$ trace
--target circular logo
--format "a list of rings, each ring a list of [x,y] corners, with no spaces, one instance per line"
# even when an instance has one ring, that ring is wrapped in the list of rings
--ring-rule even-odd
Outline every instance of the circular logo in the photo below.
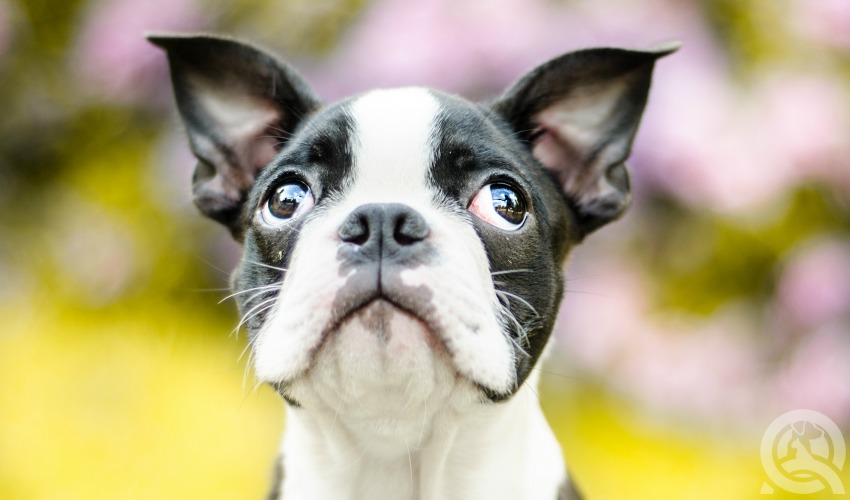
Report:
[[[790,493],[807,494],[827,490],[834,494],[843,494],[845,490],[839,474],[844,465],[846,456],[846,445],[840,429],[830,418],[816,411],[799,409],[787,412],[776,419],[769,425],[764,434],[761,445],[761,460],[768,479],[762,487],[762,493],[772,493],[774,485]]]

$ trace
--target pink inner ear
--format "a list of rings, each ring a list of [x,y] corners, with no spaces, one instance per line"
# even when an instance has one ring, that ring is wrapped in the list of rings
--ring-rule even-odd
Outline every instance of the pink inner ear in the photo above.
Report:
[[[239,157],[243,167],[248,169],[255,173],[267,165],[275,156],[279,148],[281,141],[277,136],[278,132],[273,127],[280,121],[280,112],[265,103],[251,100],[252,107],[246,106],[228,117],[227,121],[221,120],[223,132],[229,143]]]
[[[577,189],[576,183],[580,166],[580,160],[577,153],[570,145],[561,140],[547,128],[541,128],[542,132],[537,138],[532,151],[534,156],[548,169],[554,172],[559,180],[564,191],[572,193]]]
[[[235,155],[239,165],[232,165],[238,169],[248,170],[251,176],[270,162],[276,155],[280,141],[276,136],[276,132],[272,127],[279,123],[281,116],[280,110],[270,102],[260,97],[223,91],[203,78],[193,83],[199,90],[197,94],[206,113],[216,125],[217,132],[226,145]]]
[[[250,164],[253,168],[255,173],[264,167],[275,158],[283,140],[276,136],[277,132],[269,128],[265,128],[268,135],[262,135],[255,138],[250,142],[249,149],[249,160]]]
[[[533,155],[547,168],[557,171],[561,169],[560,166],[564,165],[566,160],[565,155],[561,150],[556,137],[548,129],[541,129],[541,133],[537,136],[533,150]]]

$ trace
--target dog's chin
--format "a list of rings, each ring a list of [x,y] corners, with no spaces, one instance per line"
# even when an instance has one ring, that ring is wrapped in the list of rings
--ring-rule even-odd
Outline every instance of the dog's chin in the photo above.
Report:
[[[442,342],[423,320],[383,299],[377,299],[347,315],[335,330],[329,332],[314,356],[312,368],[288,385],[287,395],[305,406],[328,405],[345,408],[353,412],[365,411],[378,412],[387,417],[422,403],[447,398],[458,385],[472,386],[458,375]]]

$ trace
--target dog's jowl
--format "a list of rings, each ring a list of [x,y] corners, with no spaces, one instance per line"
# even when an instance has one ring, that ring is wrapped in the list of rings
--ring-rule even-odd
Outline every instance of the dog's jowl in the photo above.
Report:
[[[621,215],[630,203],[629,177],[624,165],[646,101],[655,60],[675,50],[672,45],[641,51],[607,48],[575,51],[538,66],[491,103],[475,103],[433,90],[418,88],[377,90],[325,105],[294,70],[262,50],[230,39],[202,35],[149,37],[167,52],[177,105],[198,163],[193,180],[194,202],[205,215],[225,225],[245,249],[232,283],[250,340],[256,377],[274,387],[288,403],[286,430],[271,499],[555,499],[579,497],[534,393],[535,368],[546,346],[563,293],[562,266],[570,249],[597,228]]]

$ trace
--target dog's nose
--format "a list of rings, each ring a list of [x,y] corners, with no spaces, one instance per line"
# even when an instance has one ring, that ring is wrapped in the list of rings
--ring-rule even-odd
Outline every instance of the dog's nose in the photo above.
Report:
[[[370,204],[362,205],[351,212],[338,230],[338,234],[341,240],[358,246],[361,255],[375,259],[381,259],[395,256],[400,253],[408,253],[426,239],[430,232],[428,225],[422,216],[415,209],[403,204],[394,203],[390,204]]]

